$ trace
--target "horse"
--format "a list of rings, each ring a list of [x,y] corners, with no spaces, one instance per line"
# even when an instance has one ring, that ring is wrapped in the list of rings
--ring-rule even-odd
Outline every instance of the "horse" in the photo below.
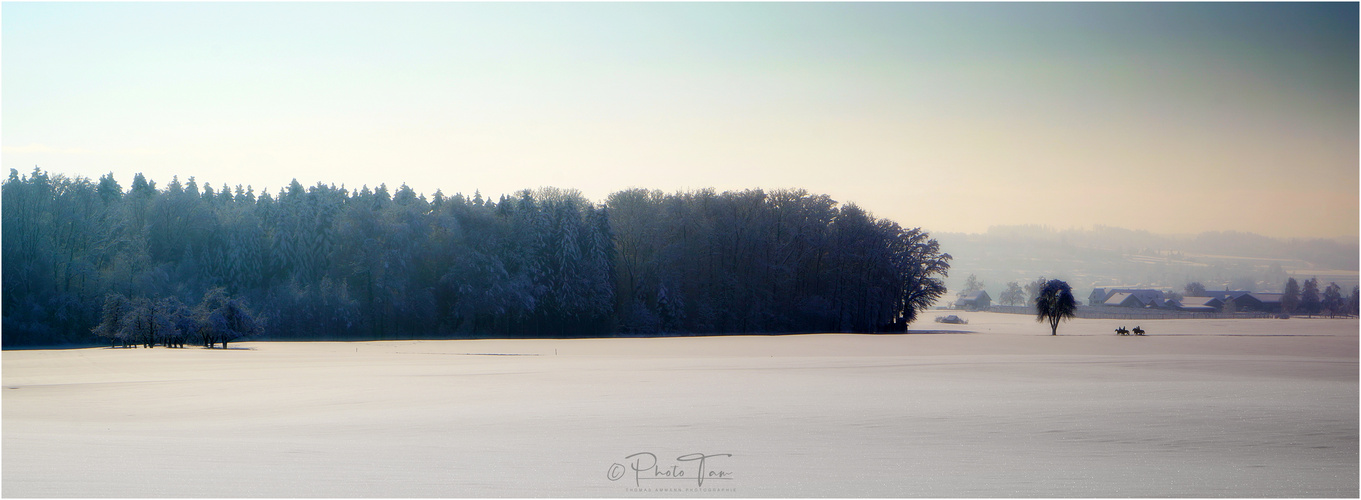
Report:
[[[1136,335],[1141,335],[1139,336],[1145,335],[1145,331],[1138,326],[1137,326],[1133,329],[1133,333]]]
[[[1115,330],[1116,334],[1119,335],[1129,335],[1130,332],[1122,326],[1116,329]]]

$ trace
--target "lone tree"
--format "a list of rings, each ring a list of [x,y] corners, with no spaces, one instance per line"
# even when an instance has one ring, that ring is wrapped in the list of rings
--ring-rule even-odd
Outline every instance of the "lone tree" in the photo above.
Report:
[[[1184,289],[1185,293],[1185,296],[1202,297],[1207,296],[1206,288],[1199,282],[1192,282],[1185,285]]]
[[[1051,335],[1056,335],[1059,322],[1063,320],[1075,317],[1076,303],[1071,288],[1066,282],[1055,279],[1046,282],[1035,300],[1038,321],[1048,320],[1051,327]]]

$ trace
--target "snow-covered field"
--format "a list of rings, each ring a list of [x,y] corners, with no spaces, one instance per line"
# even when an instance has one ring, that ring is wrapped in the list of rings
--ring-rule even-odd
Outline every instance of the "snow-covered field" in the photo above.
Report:
[[[1356,320],[1171,320],[1142,322],[1148,337],[1116,337],[1117,320],[1076,320],[1061,325],[1057,338],[1028,316],[971,313],[968,326],[930,323],[931,314],[909,335],[821,335],[632,339],[235,344],[233,350],[171,349],[4,351],[3,359],[3,496],[13,497],[76,496],[274,497],[627,496],[631,497],[788,496],[1096,496],[1356,497],[1358,493],[1358,324]]]

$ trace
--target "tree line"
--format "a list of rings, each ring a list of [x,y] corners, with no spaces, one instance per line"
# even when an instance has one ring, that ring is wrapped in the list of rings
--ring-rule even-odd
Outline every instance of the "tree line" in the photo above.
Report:
[[[149,348],[159,345],[182,348],[190,341],[212,348],[220,342],[225,350],[231,341],[261,332],[261,325],[253,312],[238,301],[227,296],[220,287],[208,291],[198,305],[191,309],[174,297],[168,297],[152,300],[142,297],[130,299],[117,293],[107,294],[101,312],[101,322],[92,329],[95,336],[105,339],[113,347],[130,347],[139,345]]]
[[[106,342],[143,343],[159,334],[191,336],[250,334],[282,339],[386,339],[480,337],[556,337],[670,333],[685,334],[823,331],[871,332],[902,328],[943,294],[950,258],[926,232],[874,217],[859,207],[801,190],[715,192],[711,189],[667,194],[640,189],[621,191],[596,204],[572,189],[542,188],[489,199],[479,193],[421,196],[407,186],[349,189],[319,183],[306,189],[296,181],[274,193],[174,179],[162,187],[138,173],[126,190],[109,174],[96,179],[51,175],[36,168],[26,177],[13,170],[3,185],[3,340],[6,346]],[[228,328],[212,323],[213,312],[230,303],[252,321]],[[130,327],[121,322],[128,317],[146,319],[147,325]],[[117,328],[111,326],[108,308],[118,311]]]
[[[1306,280],[1302,288],[1294,277],[1288,279],[1282,293],[1281,302],[1282,312],[1289,314],[1324,315],[1332,317],[1349,315],[1354,316],[1361,315],[1361,286],[1355,286],[1349,295],[1343,295],[1341,286],[1332,281],[1321,291],[1317,276]]]
[[[1356,316],[1361,314],[1361,286],[1354,286],[1350,294],[1344,296],[1342,287],[1335,282],[1331,282],[1320,290],[1320,282],[1316,276],[1306,280],[1302,287],[1293,276],[1286,280],[1280,299],[1281,312],[1286,314],[1325,315],[1330,317],[1345,316]],[[1201,282],[1189,282],[1183,288],[1184,294],[1173,292],[1167,294],[1169,299],[1181,300],[1185,297],[1202,297],[1210,294]],[[1227,312],[1238,312],[1238,305],[1229,297],[1221,309]]]

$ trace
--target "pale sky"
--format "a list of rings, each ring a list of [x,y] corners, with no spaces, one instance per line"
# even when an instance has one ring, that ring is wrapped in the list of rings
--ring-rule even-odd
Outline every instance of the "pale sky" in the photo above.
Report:
[[[1356,237],[1358,229],[1358,4],[1211,4],[489,3],[4,3],[0,6],[3,167],[96,177],[111,171],[126,188],[137,171],[164,185],[172,176],[276,191],[291,180],[352,186],[406,183],[419,192],[505,194],[546,185],[578,189],[596,201],[619,189],[727,189],[801,187],[928,231],[979,232],[999,224],[1044,224],[1061,228],[1101,224],[1166,233],[1235,230],[1278,236]]]

